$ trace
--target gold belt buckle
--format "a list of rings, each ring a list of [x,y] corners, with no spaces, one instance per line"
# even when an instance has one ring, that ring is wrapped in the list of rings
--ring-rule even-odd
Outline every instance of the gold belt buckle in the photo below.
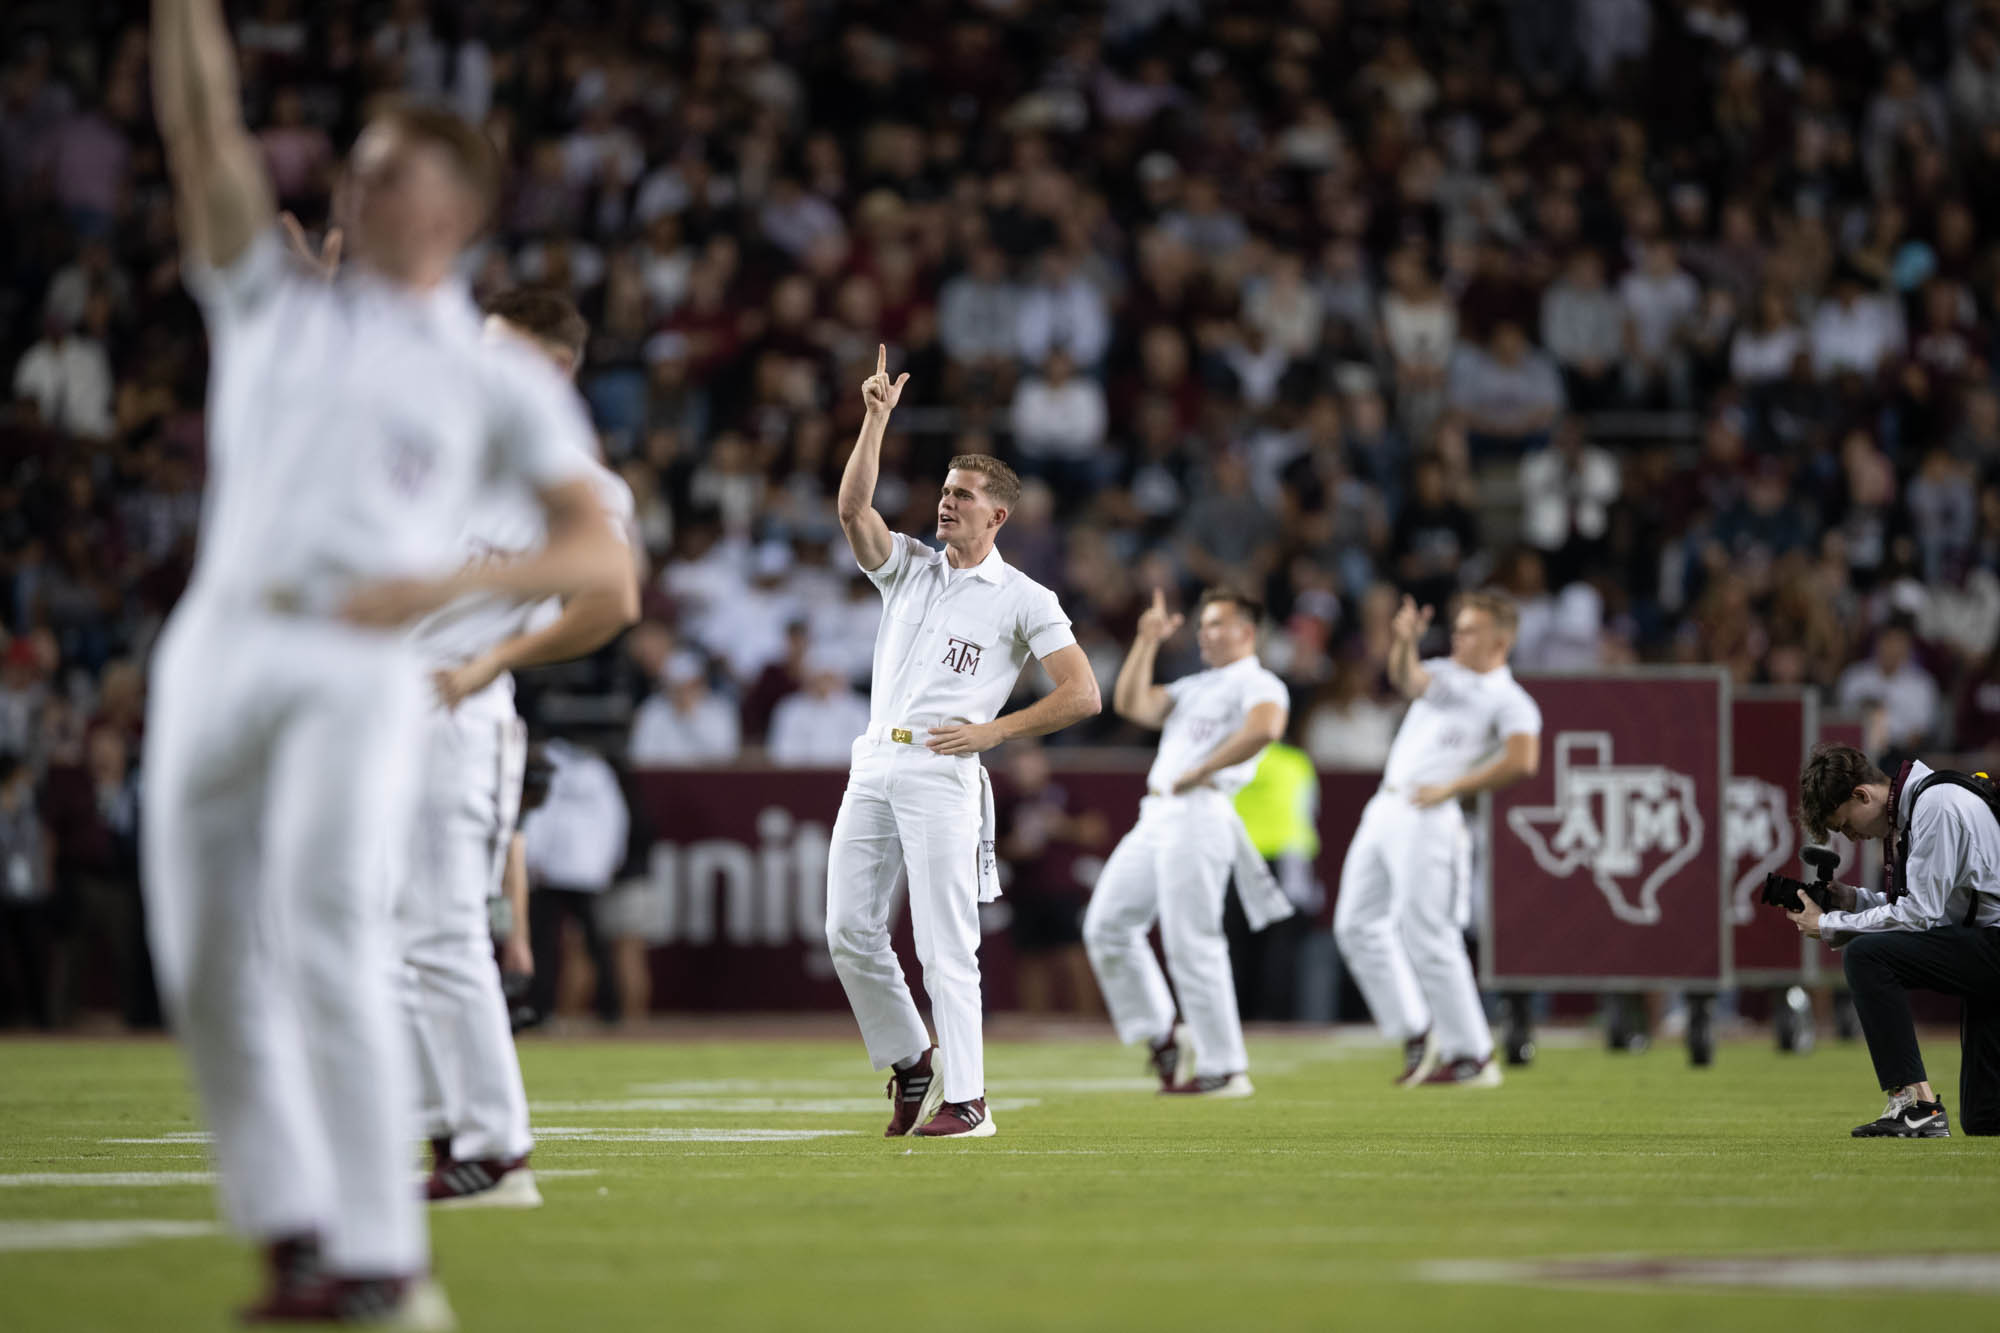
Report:
[[[907,745],[913,743],[913,731],[905,728],[891,728],[890,735],[893,742]]]

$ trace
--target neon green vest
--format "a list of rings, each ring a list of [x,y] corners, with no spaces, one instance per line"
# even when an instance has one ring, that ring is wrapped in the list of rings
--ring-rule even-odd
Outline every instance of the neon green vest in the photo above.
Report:
[[[1234,797],[1236,809],[1258,851],[1269,860],[1288,853],[1315,858],[1320,847],[1316,824],[1319,785],[1312,760],[1301,750],[1281,742],[1267,746],[1249,783]]]

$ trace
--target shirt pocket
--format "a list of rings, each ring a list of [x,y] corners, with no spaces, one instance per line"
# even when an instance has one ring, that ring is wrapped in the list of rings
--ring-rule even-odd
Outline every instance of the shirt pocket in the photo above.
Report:
[[[936,631],[930,646],[934,669],[968,678],[977,676],[996,650],[1000,639],[1000,629],[995,622],[962,616],[947,618]]]

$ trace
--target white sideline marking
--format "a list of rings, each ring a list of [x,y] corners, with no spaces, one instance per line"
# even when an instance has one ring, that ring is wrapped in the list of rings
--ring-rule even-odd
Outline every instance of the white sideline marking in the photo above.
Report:
[[[1714,1286],[1800,1290],[1890,1290],[2000,1292],[2000,1255],[1986,1254],[1777,1256],[1737,1258],[1687,1258],[1637,1255],[1563,1259],[1430,1261],[1415,1266],[1418,1276],[1431,1282],[1638,1286]]]
[[[53,1172],[0,1175],[0,1188],[151,1188],[213,1185],[218,1177],[212,1171],[158,1171],[154,1172]],[[601,1172],[593,1168],[559,1168],[545,1169],[537,1167],[535,1173],[538,1179],[551,1179],[595,1176]],[[428,1176],[421,1171],[416,1178],[422,1180]]]
[[[532,1130],[537,1141],[613,1143],[740,1143],[791,1142],[855,1134],[859,1131],[842,1129],[682,1128],[656,1127],[614,1128],[598,1127],[537,1127]]]
[[[212,1223],[194,1221],[126,1219],[113,1221],[0,1221],[0,1252],[26,1252],[115,1248],[149,1240],[202,1237],[218,1233],[218,1228]]]
[[[651,1098],[537,1102],[529,1104],[532,1113],[611,1113],[634,1112],[734,1114],[879,1114],[887,1108],[886,1098],[878,1097],[795,1099],[760,1097],[707,1097]],[[989,1107],[995,1111],[1012,1111],[1041,1106],[1039,1098],[1017,1098],[990,1100]]]

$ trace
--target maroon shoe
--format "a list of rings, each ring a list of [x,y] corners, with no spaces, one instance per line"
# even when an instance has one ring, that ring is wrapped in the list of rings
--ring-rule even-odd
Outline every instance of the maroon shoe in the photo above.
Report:
[[[245,1323],[300,1321],[331,1317],[333,1284],[323,1271],[318,1237],[304,1234],[271,1242],[264,1247],[268,1280],[266,1294],[257,1305],[240,1310],[239,1317]]]
[[[1489,1088],[1502,1086],[1503,1079],[1501,1071],[1490,1055],[1486,1058],[1460,1057],[1441,1061],[1435,1069],[1421,1081],[1421,1086],[1443,1086]]]
[[[887,1095],[892,1104],[892,1118],[885,1131],[885,1137],[908,1136],[934,1116],[942,1102],[942,1080],[934,1073],[933,1058],[937,1050],[933,1047],[925,1051],[908,1070],[892,1069],[892,1076],[887,1085]]]
[[[1150,1043],[1148,1062],[1150,1070],[1160,1079],[1160,1091],[1169,1091],[1179,1083],[1182,1069],[1190,1063],[1191,1052],[1187,1050],[1187,1041],[1185,1027],[1177,1022],[1164,1037]]]
[[[1237,1099],[1251,1097],[1255,1091],[1246,1073],[1239,1072],[1230,1074],[1200,1075],[1162,1090],[1164,1095]]]
[[[1413,1087],[1425,1082],[1438,1067],[1438,1051],[1431,1031],[1427,1029],[1424,1033],[1406,1040],[1404,1044],[1405,1064],[1395,1081],[1397,1087]]]
[[[962,1103],[944,1103],[933,1116],[914,1131],[916,1135],[926,1137],[990,1137],[997,1133],[996,1126],[987,1111],[985,1097]]]
[[[485,1159],[466,1161],[448,1161],[433,1172],[426,1184],[426,1201],[437,1207],[488,1207],[521,1209],[538,1207],[543,1203],[526,1155],[513,1159]]]

